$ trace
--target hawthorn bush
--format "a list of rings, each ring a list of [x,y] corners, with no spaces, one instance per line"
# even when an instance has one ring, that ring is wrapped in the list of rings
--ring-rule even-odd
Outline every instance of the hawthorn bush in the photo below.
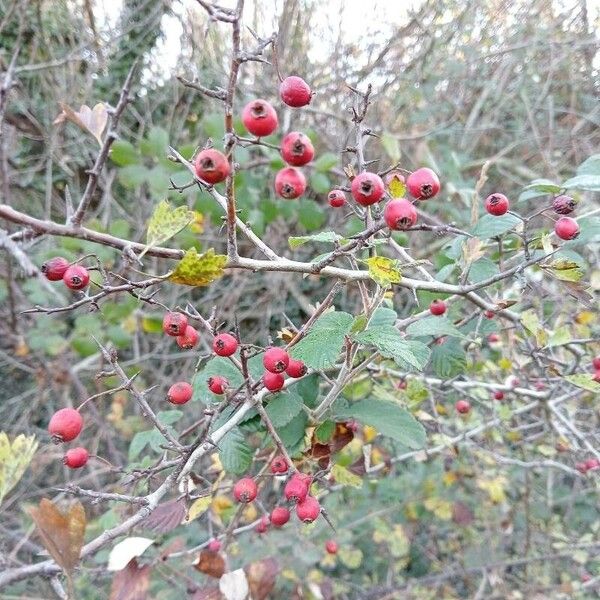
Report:
[[[285,2],[271,36],[268,18],[251,17],[240,0],[232,8],[197,0],[201,14],[130,0],[123,5],[113,39],[103,40],[105,13],[93,3],[73,12],[68,4],[10,5],[0,20],[2,79],[0,110],[2,293],[3,426],[0,435],[0,587],[7,597],[232,600],[276,598],[591,598],[600,584],[598,493],[600,486],[600,355],[598,293],[600,158],[594,126],[594,44],[585,3],[559,11],[542,2],[516,3],[506,20],[474,3],[425,2],[389,40],[364,43],[365,62],[340,49],[320,63],[301,60],[310,37],[291,26],[309,22],[315,6]],[[162,19],[176,17],[185,25],[180,55],[195,58],[197,66],[157,77]],[[457,41],[461,26],[482,31],[493,22],[507,44]],[[563,53],[546,64],[531,39]],[[507,109],[492,93],[495,85],[520,104]],[[535,85],[515,80],[532,68]],[[478,118],[489,113],[489,132]]]

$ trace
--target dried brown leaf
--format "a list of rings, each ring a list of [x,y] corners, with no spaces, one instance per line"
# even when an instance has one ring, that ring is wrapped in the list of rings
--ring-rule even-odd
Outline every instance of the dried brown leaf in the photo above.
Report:
[[[251,594],[252,600],[266,600],[274,587],[276,578],[279,571],[279,564],[274,558],[270,557],[265,559],[251,563],[244,568]]]
[[[221,554],[204,548],[200,553],[198,558],[194,565],[197,570],[212,577],[219,578],[225,573],[225,560]]]
[[[150,565],[139,566],[136,559],[134,557],[124,569],[116,573],[111,586],[110,600],[146,600],[148,597],[151,569]]]
[[[187,511],[184,499],[179,500],[175,499],[159,504],[156,508],[141,524],[143,528],[159,533],[168,533],[180,525],[185,516]]]
[[[86,105],[82,105],[78,111],[74,111],[71,107],[63,103],[59,103],[62,111],[55,120],[53,124],[60,124],[66,121],[70,121],[85,131],[93,135],[101,146],[103,145],[102,134],[106,127],[108,120],[108,112],[105,103],[98,103],[92,108]]]

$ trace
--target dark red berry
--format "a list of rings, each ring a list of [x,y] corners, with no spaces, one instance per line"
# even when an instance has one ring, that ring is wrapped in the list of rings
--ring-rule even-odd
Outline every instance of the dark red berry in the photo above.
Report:
[[[274,132],[278,125],[278,119],[275,110],[271,104],[262,99],[257,99],[247,104],[244,108],[242,114],[242,120],[245,127],[250,133],[258,137],[268,136]]]
[[[209,551],[215,552],[219,552],[221,548],[222,545],[220,540],[215,538],[211,540],[210,541],[207,547]]]
[[[494,318],[495,316],[495,312],[491,310],[486,310],[484,313],[485,318],[490,319]]]
[[[509,210],[510,204],[508,198],[503,194],[499,193],[495,193],[488,196],[485,201],[485,207],[487,212],[492,215],[496,216],[500,216],[505,214]]]
[[[406,199],[402,198],[390,201],[385,207],[384,212],[384,219],[388,227],[393,230],[405,230],[411,228],[416,224],[418,217],[416,209],[412,203]]]
[[[437,316],[443,315],[447,309],[446,303],[442,300],[436,299],[431,302],[429,309],[431,314]]]
[[[329,203],[331,207],[338,208],[344,206],[346,199],[345,193],[341,190],[335,189],[329,192],[327,197]]]
[[[561,217],[556,221],[555,225],[554,230],[557,236],[561,239],[566,240],[570,240],[574,239],[578,236],[580,232],[580,228],[577,222],[573,219],[569,217]]]
[[[305,499],[309,491],[312,478],[306,475],[298,473],[295,473],[287,482],[284,488],[284,495],[287,501],[300,502]]]
[[[275,190],[277,195],[285,199],[295,199],[302,195],[305,191],[307,186],[306,179],[303,173],[294,167],[287,167],[282,169],[276,174],[275,181]]]
[[[595,371],[592,378],[595,382],[600,383],[600,368],[599,370],[595,370]]]
[[[223,357],[227,357],[232,355],[236,352],[238,345],[238,340],[232,335],[228,333],[222,333],[215,337],[213,341],[213,349],[216,354]]]
[[[571,213],[575,210],[577,203],[573,198],[566,195],[561,195],[554,198],[553,202],[552,207],[556,213],[563,215],[567,215]]]
[[[317,499],[311,496],[307,496],[303,501],[297,503],[296,508],[296,513],[299,519],[305,523],[310,523],[317,519],[320,513],[320,505]]]
[[[256,526],[256,530],[258,534],[263,534],[267,532],[270,524],[269,517],[266,515],[264,515]]]
[[[83,467],[88,461],[89,457],[89,453],[85,448],[81,447],[77,447],[68,450],[65,455],[63,459],[63,463],[68,467],[74,469]]]
[[[70,265],[69,261],[62,257],[54,257],[45,262],[41,267],[41,271],[49,281],[58,281],[63,279],[64,274]]]
[[[302,377],[306,374],[308,370],[305,364],[300,360],[296,360],[290,358],[288,366],[286,369],[286,374],[293,378],[298,378]]]
[[[284,507],[277,507],[272,510],[270,517],[270,523],[276,527],[281,527],[288,522],[290,517],[290,513],[288,509]]]
[[[193,388],[189,383],[185,382],[177,382],[170,387],[168,391],[167,396],[168,401],[174,404],[184,404],[188,402],[192,397],[193,393]]]
[[[262,381],[266,389],[272,392],[280,391],[284,386],[285,380],[284,376],[280,373],[274,373],[267,371],[263,375]]]
[[[383,197],[385,190],[383,182],[381,178],[377,174],[369,172],[362,172],[352,179],[351,190],[353,196],[356,201],[363,206],[368,206],[377,203]]]
[[[406,182],[409,193],[415,198],[419,200],[425,200],[436,196],[440,190],[440,184],[439,179],[435,172],[428,168],[420,168],[409,175]]]
[[[600,355],[595,357],[594,357],[592,361],[592,365],[595,370],[600,370]]]
[[[204,181],[210,184],[215,184],[224,181],[230,172],[230,165],[225,155],[216,149],[205,149],[200,152],[196,158],[194,163],[197,176]]]
[[[233,493],[236,500],[242,503],[250,503],[257,497],[258,489],[256,482],[250,477],[240,479],[236,482],[233,488]]]
[[[83,426],[83,419],[80,413],[76,410],[72,408],[63,408],[54,413],[49,423],[48,430],[55,442],[66,442],[71,441],[79,435]]]
[[[289,364],[290,359],[288,354],[284,349],[277,347],[268,347],[263,356],[263,364],[266,370],[275,373],[280,373],[286,370]]]
[[[287,461],[283,455],[278,455],[272,460],[271,465],[271,472],[274,474],[285,474],[288,470],[288,465]]]
[[[188,325],[187,317],[183,314],[178,312],[167,312],[163,319],[163,330],[167,335],[175,337],[182,335]]]
[[[504,393],[502,390],[498,390],[493,393],[493,398],[498,401],[500,401],[504,399]]]
[[[338,551],[338,547],[339,549],[337,542],[334,540],[327,540],[325,546],[327,553],[332,554],[336,554]]]
[[[281,143],[281,153],[285,162],[293,166],[303,166],[310,162],[314,156],[314,148],[310,139],[304,134],[300,132],[289,132],[283,139]]]
[[[312,96],[311,90],[307,83],[301,78],[297,76],[289,76],[282,81],[279,89],[281,100],[288,106],[296,108],[305,106],[310,103]]]
[[[84,267],[80,265],[70,265],[63,274],[63,281],[67,287],[73,290],[82,290],[88,286],[90,278],[88,270]]]
[[[214,394],[221,395],[225,393],[229,385],[228,381],[226,378],[219,376],[214,376],[209,378],[207,382],[209,390]]]
[[[498,343],[500,341],[500,337],[499,335],[495,333],[491,333],[490,335],[489,333],[487,340],[490,345]]]
[[[462,414],[466,414],[470,412],[471,407],[469,402],[465,400],[460,400],[456,402],[455,407],[458,413]]]

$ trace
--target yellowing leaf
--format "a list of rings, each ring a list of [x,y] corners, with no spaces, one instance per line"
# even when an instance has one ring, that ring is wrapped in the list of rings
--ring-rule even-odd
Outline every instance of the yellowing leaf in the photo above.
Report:
[[[196,499],[189,508],[186,520],[186,522],[190,522],[205,513],[210,507],[212,503],[212,499],[211,496],[207,496]]]
[[[426,509],[434,513],[434,515],[440,519],[445,520],[450,520],[452,517],[452,503],[448,501],[442,499],[438,497],[431,497],[424,500],[424,505]]]
[[[557,279],[564,281],[577,282],[581,280],[583,276],[583,272],[578,264],[578,263],[564,259],[558,259],[549,264],[539,266],[546,270]]]
[[[216,255],[213,249],[209,249],[206,253],[198,254],[195,248],[191,248],[186,253],[173,272],[168,278],[175,283],[193,286],[206,286],[223,275],[223,269],[227,261],[227,257],[223,255]]]
[[[61,124],[68,120],[95,137],[101,147],[103,143],[102,134],[106,127],[108,119],[108,112],[105,103],[97,103],[92,109],[86,105],[82,105],[77,112],[64,103],[59,103],[62,111],[55,120],[53,124]]]
[[[501,503],[506,501],[505,488],[508,480],[503,476],[500,476],[493,479],[487,480],[479,480],[477,484],[479,488],[487,492],[491,501],[496,504]]]
[[[457,480],[457,477],[456,472],[452,471],[449,471],[445,472],[442,478],[444,485],[449,486],[453,485]]]
[[[368,270],[371,277],[376,283],[383,287],[387,287],[394,283],[399,283],[402,277],[398,259],[396,260],[384,257],[373,257],[364,261],[368,266]]]
[[[506,370],[510,370],[512,367],[512,362],[509,358],[505,357],[503,357],[498,360],[498,365],[501,369]]]
[[[192,211],[193,219],[190,225],[190,229],[193,233],[198,234],[202,234],[204,231],[204,215],[198,211]]]
[[[373,441],[377,435],[377,431],[374,427],[367,425],[363,427],[363,432],[365,443],[369,443]]]
[[[536,339],[538,346],[545,346],[548,340],[548,336],[547,333],[540,323],[536,313],[533,309],[523,312],[521,315],[521,320],[524,326]]]
[[[338,556],[345,566],[351,569],[357,569],[361,565],[363,557],[362,551],[359,549],[342,546],[338,552]]]
[[[335,478],[336,482],[344,486],[349,486],[357,488],[362,488],[362,480],[361,478],[344,467],[336,464],[332,466],[331,473],[334,478]]]
[[[392,198],[400,198],[404,196],[406,192],[406,186],[404,181],[400,178],[399,174],[395,173],[389,178],[388,189],[389,193]]]
[[[226,496],[219,495],[213,498],[212,503],[212,511],[220,517],[223,513],[225,511],[233,506],[231,499]]]
[[[583,389],[594,392],[600,392],[600,383],[596,382],[593,378],[593,374],[589,373],[580,373],[572,375],[566,376],[565,379],[574,385]]]
[[[250,523],[254,521],[258,518],[258,512],[256,508],[255,503],[251,503],[246,506],[242,514],[243,522]]]
[[[594,322],[596,317],[595,313],[591,311],[582,311],[576,315],[575,320],[578,324],[583,325],[588,325]]]
[[[22,477],[33,457],[38,446],[35,436],[27,436],[20,434],[11,443],[6,432],[0,432],[0,503],[7,494],[18,482]]]
[[[153,247],[161,244],[171,238],[195,220],[196,213],[183,206],[173,208],[167,200],[162,200],[156,207],[148,223],[147,236],[147,243],[148,247]]]

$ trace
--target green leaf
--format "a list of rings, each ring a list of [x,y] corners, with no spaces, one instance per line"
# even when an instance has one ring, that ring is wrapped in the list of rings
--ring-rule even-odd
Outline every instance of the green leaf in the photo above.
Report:
[[[431,366],[434,372],[438,377],[445,378],[450,378],[466,371],[467,363],[467,359],[466,354],[459,341],[455,338],[449,338],[441,344],[434,344],[432,349],[431,358]]]
[[[337,484],[344,486],[348,486],[353,487],[358,489],[362,487],[363,483],[362,479],[357,475],[351,472],[345,467],[338,464],[334,464],[331,469],[331,474]]]
[[[383,287],[389,287],[392,283],[400,283],[402,276],[400,268],[400,261],[380,256],[367,259],[364,261],[368,266],[368,270],[371,277],[377,284]]]
[[[140,147],[144,155],[151,156],[157,158],[161,158],[166,155],[168,146],[169,139],[167,131],[159,127],[152,127],[149,131],[145,139],[141,142]]]
[[[323,369],[334,365],[338,358],[344,344],[345,336],[349,333],[353,318],[349,313],[336,311],[326,313],[317,320],[307,335],[291,349],[291,356],[296,359],[301,360],[310,368]]]
[[[123,186],[130,189],[135,189],[142,185],[146,180],[149,173],[149,169],[143,165],[131,164],[118,170],[118,179]]]
[[[380,138],[383,148],[390,159],[392,163],[396,164],[400,160],[401,156],[400,146],[397,138],[388,132],[384,132]]]
[[[148,224],[147,233],[147,241],[148,247],[153,247],[161,244],[175,235],[189,224],[194,218],[194,212],[190,210],[185,206],[173,208],[167,200],[162,200],[155,208]]]
[[[465,337],[445,316],[432,316],[430,317],[426,317],[410,324],[406,330],[406,334],[416,337],[432,336],[437,337],[446,335],[463,338]]]
[[[194,286],[204,286],[208,285],[213,281],[223,276],[224,273],[223,268],[227,261],[226,255],[215,255],[213,248],[202,254],[198,254],[197,250],[193,247],[188,250],[183,258],[177,265],[173,273],[169,276],[169,280],[179,284]]]
[[[219,444],[219,454],[222,466],[226,472],[239,475],[245,473],[249,468],[252,462],[252,450],[245,441],[244,436],[237,426],[223,437]]]
[[[564,182],[563,187],[568,190],[571,189],[577,189],[600,192],[600,175],[582,174],[583,175],[578,175]]]
[[[125,140],[117,140],[111,145],[110,157],[113,162],[119,166],[126,166],[140,163],[140,157],[137,151],[131,143]]]
[[[477,260],[471,264],[468,276],[470,282],[477,283],[494,276],[499,273],[498,265],[487,257],[484,257]]]
[[[599,393],[600,391],[600,383],[596,382],[593,378],[594,376],[590,373],[580,373],[578,374],[570,375],[563,378],[576,386],[589,391]]]
[[[315,192],[319,194],[323,194],[328,193],[330,189],[330,185],[329,178],[324,173],[318,172],[313,172],[310,176],[309,180],[310,186]]]
[[[331,438],[335,430],[336,426],[334,422],[330,420],[326,420],[318,426],[315,430],[315,437],[318,442],[323,444],[328,442]]]
[[[367,399],[351,404],[337,416],[341,418],[353,418],[364,424],[372,426],[381,434],[391,438],[412,449],[421,449],[426,443],[426,432],[422,425],[405,409],[394,403],[381,400]]]
[[[157,418],[160,423],[165,426],[171,425],[178,421],[183,415],[183,411],[174,409],[173,410],[161,411],[157,412]]]
[[[275,427],[283,443],[288,451],[293,454],[298,450],[303,442],[308,419],[305,412],[301,410],[288,424],[281,428]]]
[[[373,327],[382,326],[393,326],[397,318],[397,314],[395,310],[385,307],[380,307],[375,310],[369,324],[369,328]]]
[[[327,172],[332,168],[338,163],[338,155],[330,152],[327,152],[319,156],[319,157],[313,164],[315,170],[322,173]]]
[[[423,368],[421,361],[411,353],[409,344],[395,327],[387,325],[370,327],[362,332],[356,334],[352,337],[357,341],[362,344],[373,346],[385,357],[400,361],[400,365],[407,363],[419,370]]]
[[[519,316],[523,325],[531,335],[535,337],[538,346],[542,347],[547,343],[548,337],[547,333],[540,323],[539,318],[535,310],[531,309],[524,312]]]
[[[475,236],[484,239],[501,235],[515,228],[522,221],[517,217],[510,214],[506,214],[502,216],[494,216],[489,214],[485,214],[476,223],[471,233]]]
[[[326,242],[330,243],[339,242],[343,240],[345,241],[343,237],[332,231],[326,231],[315,234],[303,236],[289,237],[288,242],[291,249],[294,249],[309,242]]]
[[[561,186],[547,179],[539,179],[533,181],[530,185],[525,186],[524,190],[531,190],[545,194],[557,194],[562,190]]]
[[[327,211],[325,211],[314,200],[303,199],[298,202],[298,207],[296,211],[297,219],[304,228],[309,231],[313,231],[321,228],[327,219]]]
[[[582,163],[581,163],[577,169],[577,175],[587,175],[600,176],[600,154],[596,154],[589,157]]]
[[[274,426],[276,427],[283,427],[286,425],[303,410],[303,400],[299,395],[292,391],[287,391],[276,394],[268,403],[265,410]]]

